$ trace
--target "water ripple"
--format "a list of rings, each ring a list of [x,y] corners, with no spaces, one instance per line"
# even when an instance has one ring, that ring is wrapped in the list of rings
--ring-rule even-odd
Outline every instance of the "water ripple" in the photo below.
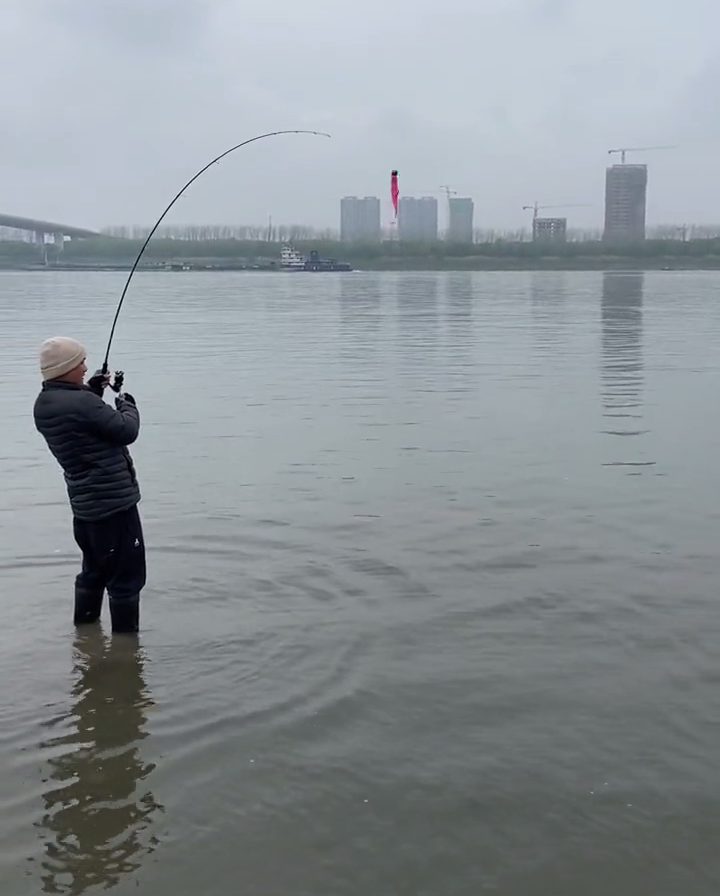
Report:
[[[109,637],[106,608],[102,626],[76,638],[72,624],[73,579],[79,560],[61,474],[33,427],[29,408],[39,384],[31,358],[48,331],[74,333],[97,353],[124,279],[119,274],[0,274],[0,332],[11,334],[0,360],[5,389],[0,540],[4,624],[0,632],[0,889],[4,893],[132,891],[221,894],[246,889],[265,894],[528,893],[706,894],[717,890],[719,817],[713,791],[717,761],[718,662],[716,447],[720,324],[716,273],[482,273],[456,272],[309,276],[143,273],[120,322],[113,358],[140,404],[144,429],[132,452],[140,475],[149,564],[139,643]]]

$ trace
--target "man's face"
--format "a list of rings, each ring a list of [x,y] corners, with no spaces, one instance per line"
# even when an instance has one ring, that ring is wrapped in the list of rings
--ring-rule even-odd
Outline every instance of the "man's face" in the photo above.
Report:
[[[67,381],[77,385],[82,385],[84,382],[84,378],[87,371],[86,359],[82,359],[84,360],[75,368],[67,374],[64,378]]]

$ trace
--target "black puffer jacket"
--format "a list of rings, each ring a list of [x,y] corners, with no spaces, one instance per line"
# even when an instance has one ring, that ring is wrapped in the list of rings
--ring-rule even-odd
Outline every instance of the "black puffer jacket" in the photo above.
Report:
[[[140,426],[139,412],[134,404],[118,395],[115,410],[98,395],[87,387],[56,381],[45,381],[34,405],[35,426],[45,439],[50,450],[62,467],[73,514],[79,519],[90,521],[101,519],[134,506],[141,498],[133,463],[126,446],[136,441]]]

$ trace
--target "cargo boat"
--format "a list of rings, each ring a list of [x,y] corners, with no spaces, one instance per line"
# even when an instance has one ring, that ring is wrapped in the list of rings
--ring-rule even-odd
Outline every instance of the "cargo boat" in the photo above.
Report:
[[[289,245],[284,245],[281,251],[281,270],[288,271],[329,272],[349,272],[353,270],[350,264],[332,259],[320,259],[318,251],[312,250],[308,259]]]

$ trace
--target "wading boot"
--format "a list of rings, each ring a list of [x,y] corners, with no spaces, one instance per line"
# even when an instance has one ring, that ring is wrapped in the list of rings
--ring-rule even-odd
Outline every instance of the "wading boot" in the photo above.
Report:
[[[139,629],[139,595],[135,595],[131,597],[121,598],[109,597],[109,604],[111,619],[112,633],[137,633]]]
[[[101,613],[104,589],[90,589],[76,584],[75,589],[74,612],[74,622],[75,626],[94,623],[99,620]]]

